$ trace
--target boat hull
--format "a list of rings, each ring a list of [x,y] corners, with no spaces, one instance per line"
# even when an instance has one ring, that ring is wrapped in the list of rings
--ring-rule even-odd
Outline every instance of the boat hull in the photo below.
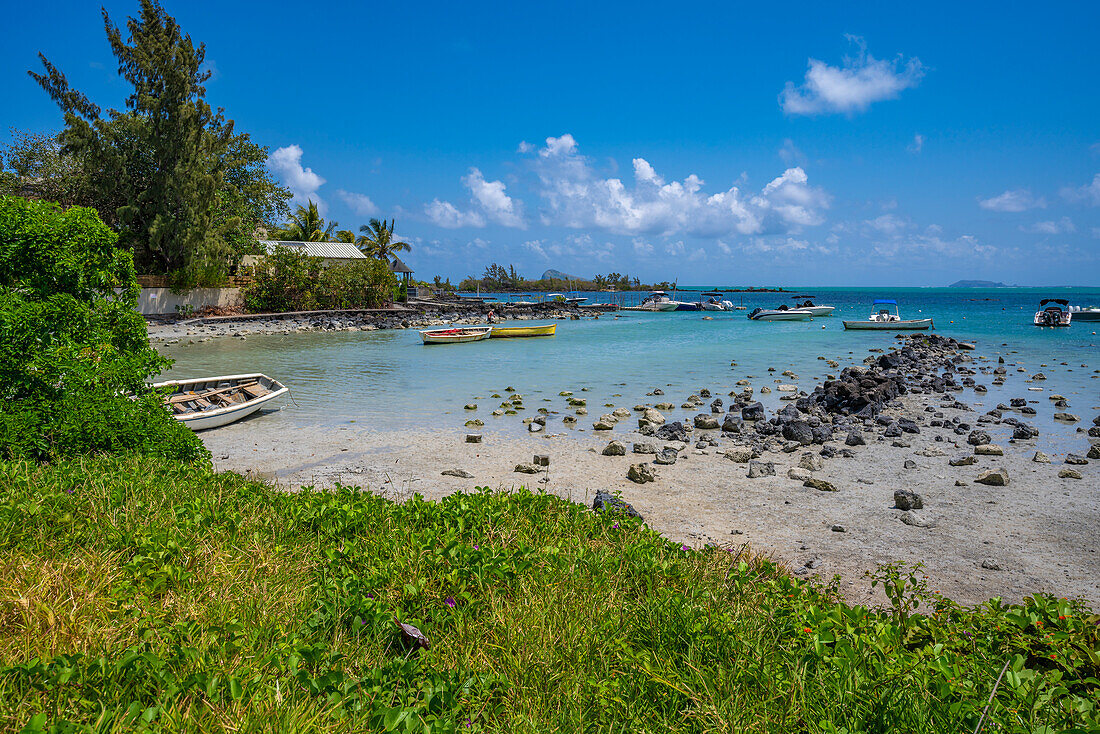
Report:
[[[550,325],[507,327],[493,327],[490,333],[490,338],[535,337],[542,336],[553,336],[556,332],[556,324],[548,324]]]
[[[866,330],[889,331],[920,330],[926,330],[933,327],[932,318],[928,319],[924,319],[893,321],[844,321],[843,325],[846,330]]]
[[[826,317],[831,316],[835,309],[835,306],[814,306],[810,307],[803,307],[799,310],[807,310],[811,312],[814,317]]]
[[[462,329],[428,330],[419,332],[424,344],[439,344],[462,343],[483,340],[489,338],[493,327],[486,327],[482,329]]]
[[[750,320],[761,321],[799,321],[811,319],[813,315],[808,310],[796,309],[798,310],[778,311],[765,311],[748,316]]]
[[[1100,321],[1100,309],[1090,309],[1070,312],[1072,321],[1081,322],[1096,322]]]
[[[201,410],[173,415],[176,419],[193,430],[197,431],[220,427],[240,420],[256,412],[267,403],[289,394],[289,390],[279,382],[260,373],[222,376],[189,380],[168,381],[154,384],[153,389],[161,389],[169,387],[177,388],[177,394],[181,394],[188,389],[202,389],[206,387],[217,387],[220,383],[241,384],[253,381],[259,382],[270,392],[259,397],[237,404],[206,410]]]

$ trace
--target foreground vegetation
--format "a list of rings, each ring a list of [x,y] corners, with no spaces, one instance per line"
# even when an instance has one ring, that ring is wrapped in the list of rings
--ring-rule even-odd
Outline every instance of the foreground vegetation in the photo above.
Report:
[[[456,494],[437,504],[414,497],[399,504],[353,490],[291,493],[205,468],[157,460],[117,458],[76,459],[49,465],[0,463],[0,729],[35,731],[179,729],[263,731],[885,731],[974,731],[1000,672],[1005,669],[982,729],[1013,732],[1098,731],[1098,618],[1071,603],[1042,596],[1009,608],[996,601],[968,610],[923,591],[918,577],[887,568],[879,574],[895,604],[881,611],[838,604],[829,590],[793,579],[776,566],[735,549],[691,550],[668,542],[624,515],[601,515],[554,497],[530,492]],[[417,626],[431,642],[420,651],[399,635],[394,619]]]

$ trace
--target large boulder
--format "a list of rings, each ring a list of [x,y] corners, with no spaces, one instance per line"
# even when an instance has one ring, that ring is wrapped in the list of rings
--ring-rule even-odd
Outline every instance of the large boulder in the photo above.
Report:
[[[972,430],[967,437],[967,443],[973,446],[986,445],[992,442],[991,436],[987,432],[979,430]]]
[[[816,489],[820,491],[834,492],[838,490],[833,484],[823,479],[817,478],[810,478],[804,482],[803,486]]]
[[[757,478],[765,476],[775,476],[776,472],[774,463],[770,462],[754,461],[749,461],[748,478]]]
[[[688,443],[690,439],[682,423],[678,421],[675,421],[661,426],[655,430],[654,436],[660,440],[669,441],[678,441]]]
[[[704,429],[718,429],[720,425],[717,418],[711,414],[701,413],[694,417],[693,421],[695,428]]]
[[[627,477],[630,481],[641,484],[655,481],[656,477],[651,468],[647,464],[641,463],[630,465],[628,470]]]
[[[800,420],[794,420],[784,424],[782,430],[782,434],[785,439],[791,441],[796,441],[804,446],[809,445],[813,443],[813,432],[811,426],[807,422]]]
[[[675,464],[678,457],[678,453],[675,448],[667,447],[660,450],[653,459],[654,464],[659,465],[670,465]]]
[[[810,452],[805,452],[800,457],[798,466],[809,471],[821,471],[824,467],[824,461],[821,457]]]
[[[723,420],[721,428],[723,432],[737,433],[741,431],[744,421],[740,416],[732,413],[727,413]]]
[[[764,406],[759,402],[754,402],[754,403],[747,405],[742,408],[742,418],[746,421],[761,421],[765,419],[765,413]]]
[[[976,480],[978,483],[991,486],[1005,486],[1009,484],[1009,477],[1007,471],[1001,468],[984,471],[980,474]]]
[[[754,457],[754,453],[751,449],[743,447],[735,447],[726,450],[725,454],[726,458],[736,463],[747,463]]]
[[[617,496],[603,491],[598,491],[592,503],[592,509],[597,512],[603,512],[622,513],[632,517],[643,519],[634,507]]]
[[[622,442],[613,440],[602,450],[602,455],[607,456],[624,456],[626,452],[625,446]]]
[[[897,489],[893,494],[896,508],[907,511],[910,510],[918,510],[923,508],[923,500],[921,495],[911,490],[903,489]]]
[[[866,444],[866,442],[861,431],[857,430],[852,430],[847,436],[845,440],[845,446],[861,446]]]
[[[658,411],[652,408],[647,408],[644,413],[642,419],[654,425],[663,425],[666,421],[665,417]]]
[[[632,453],[637,454],[657,454],[657,449],[653,444],[645,442],[637,442],[632,445]]]

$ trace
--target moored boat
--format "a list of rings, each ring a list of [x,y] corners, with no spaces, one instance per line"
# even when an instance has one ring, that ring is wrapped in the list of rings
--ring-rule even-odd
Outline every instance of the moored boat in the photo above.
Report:
[[[423,330],[419,332],[424,344],[460,343],[483,340],[490,337],[493,327],[467,327],[459,328]]]
[[[783,305],[776,309],[769,309],[757,308],[748,314],[748,319],[758,321],[782,321],[805,320],[810,319],[814,316],[810,311],[801,309],[791,309]]]
[[[796,303],[794,308],[802,310],[808,310],[812,313],[814,317],[824,317],[831,316],[835,309],[835,306],[830,306],[826,305],[820,306],[815,305],[812,300],[808,299],[802,303]]]
[[[556,332],[556,324],[549,324],[547,325],[519,326],[504,327],[496,326],[492,327],[490,338],[536,337],[539,336],[553,336]]]
[[[176,419],[196,431],[227,425],[254,413],[267,403],[289,393],[289,389],[279,382],[261,373],[246,374],[168,381],[151,385],[156,390],[172,389],[165,396],[165,402]]]
[[[620,310],[629,311],[658,312],[669,312],[677,310],[678,303],[670,299],[665,291],[654,291],[645,297],[639,306],[625,306]]]
[[[1075,322],[1093,322],[1100,321],[1100,308],[1096,307],[1084,307],[1074,306],[1070,308],[1071,319]]]
[[[1068,300],[1055,298],[1042,300],[1033,320],[1034,325],[1046,327],[1069,327],[1072,319],[1077,315],[1069,310]]]
[[[895,299],[876,299],[872,305],[872,312],[866,320],[858,321],[843,321],[843,325],[846,330],[876,330],[891,331],[914,330],[926,330],[934,327],[933,320],[929,318],[923,319],[902,319]],[[893,306],[893,311],[890,310],[889,306]]]

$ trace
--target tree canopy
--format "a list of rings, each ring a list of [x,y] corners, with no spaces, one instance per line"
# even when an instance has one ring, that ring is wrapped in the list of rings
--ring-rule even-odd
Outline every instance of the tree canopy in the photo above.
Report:
[[[247,249],[255,227],[285,212],[290,193],[276,183],[266,168],[267,149],[252,143],[248,136],[234,133],[234,123],[207,103],[205,86],[212,74],[205,65],[205,46],[192,40],[155,0],[141,0],[140,14],[127,20],[128,38],[103,10],[104,29],[121,76],[131,87],[124,109],[103,111],[83,94],[71,87],[62,71],[40,53],[42,72],[28,72],[62,109],[66,125],[59,138],[58,155],[68,159],[83,172],[84,195],[109,225],[118,230],[120,244],[132,250],[141,272],[168,274],[179,287],[213,282],[223,276],[235,259]]]

